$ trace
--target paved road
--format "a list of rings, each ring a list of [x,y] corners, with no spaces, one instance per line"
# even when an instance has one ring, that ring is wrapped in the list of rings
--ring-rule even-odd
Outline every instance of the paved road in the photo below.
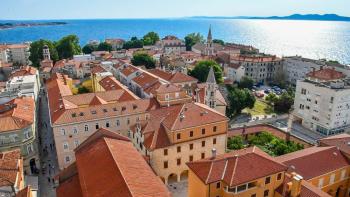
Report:
[[[56,197],[56,194],[54,186],[53,179],[57,172],[57,167],[58,165],[56,152],[54,144],[54,140],[52,130],[50,126],[49,119],[49,114],[46,95],[41,92],[41,97],[39,103],[39,119],[38,124],[39,134],[41,141],[39,144],[40,154],[41,165],[42,167],[46,166],[46,170],[41,170],[39,176],[39,197]]]
[[[320,139],[325,137],[325,136],[321,134],[308,129],[297,123],[293,123],[291,131],[292,134],[308,142],[313,144],[317,144],[317,141]],[[284,120],[279,120],[272,124],[284,130],[288,129],[287,128],[287,119],[282,119]]]

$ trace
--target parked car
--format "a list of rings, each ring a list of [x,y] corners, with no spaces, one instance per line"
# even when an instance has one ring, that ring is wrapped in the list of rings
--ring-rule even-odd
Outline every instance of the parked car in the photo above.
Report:
[[[266,94],[268,94],[272,91],[269,89],[265,89],[264,92]]]

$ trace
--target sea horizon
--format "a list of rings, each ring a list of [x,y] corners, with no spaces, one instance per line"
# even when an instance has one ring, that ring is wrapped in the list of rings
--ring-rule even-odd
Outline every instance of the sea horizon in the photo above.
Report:
[[[227,42],[249,45],[259,48],[262,52],[272,54],[279,56],[289,56],[300,55],[307,58],[335,60],[345,64],[350,64],[350,23],[343,21],[299,20],[253,19],[223,19],[217,18],[175,17],[173,18],[157,18],[91,19],[72,19],[28,20],[18,20],[18,22],[37,22],[44,21],[67,22],[67,25],[47,26],[21,27],[9,29],[4,29],[0,30],[0,43],[16,43],[46,39],[55,41],[66,35],[73,34],[77,35],[80,39],[80,45],[83,46],[90,40],[97,40],[102,41],[107,38],[121,38],[127,40],[134,36],[141,37],[149,31],[157,32],[162,37],[169,35],[174,35],[182,39],[189,33],[199,33],[206,37],[209,26],[212,25],[214,38],[223,40]]]

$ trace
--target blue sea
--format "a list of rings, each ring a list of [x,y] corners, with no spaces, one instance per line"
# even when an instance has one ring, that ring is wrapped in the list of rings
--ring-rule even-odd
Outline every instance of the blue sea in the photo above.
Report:
[[[212,25],[213,37],[218,39],[222,39],[227,42],[231,42],[255,46],[263,52],[282,56],[301,55],[305,57],[318,59],[323,58],[339,61],[343,63],[350,64],[350,22],[316,21],[271,20],[228,19],[183,18],[178,18],[174,19],[118,19],[84,20],[54,20],[67,22],[67,25],[53,26],[24,27],[4,30],[0,30],[0,43],[12,43],[30,41],[41,39],[57,40],[61,37],[70,34],[75,34],[79,36],[81,45],[85,44],[90,40],[103,40],[106,38],[119,38],[128,39],[133,36],[141,37],[146,33],[150,31],[158,32],[161,37],[171,34],[183,38],[188,34],[194,32],[198,32],[206,37],[210,25]]]

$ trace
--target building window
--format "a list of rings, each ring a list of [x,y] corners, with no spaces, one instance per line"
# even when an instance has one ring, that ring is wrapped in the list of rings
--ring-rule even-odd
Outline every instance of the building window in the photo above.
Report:
[[[27,153],[29,154],[33,152],[33,148],[32,144],[31,144],[27,146]]]
[[[181,151],[181,146],[178,146],[177,148],[177,152],[180,153]]]
[[[189,144],[189,149],[192,150],[193,148],[193,144]]]
[[[189,161],[192,162],[193,160],[193,155],[190,155],[189,157]]]
[[[251,197],[256,197],[256,194],[252,194]]]
[[[265,184],[269,184],[270,182],[271,177],[270,179],[270,177],[266,177],[265,180]]]
[[[269,195],[269,190],[265,190],[264,193],[264,197],[268,197]]]
[[[341,173],[341,180],[345,180],[346,176],[346,170],[342,170]]]
[[[282,173],[279,173],[277,176],[277,180],[281,180],[282,176]]]
[[[213,132],[216,132],[217,130],[217,126],[214,126],[213,128]]]
[[[333,184],[335,180],[335,174],[333,174],[335,173],[331,174],[330,179],[330,184]]]
[[[99,128],[99,124],[97,122],[95,126],[96,130],[100,129]]]
[[[64,150],[68,150],[69,146],[68,148],[68,142],[64,142],[63,145]]]
[[[127,119],[127,125],[131,124],[130,123],[130,119],[128,117]]]
[[[181,165],[181,158],[178,158],[177,161],[177,165]]]
[[[168,161],[164,161],[164,163],[163,164],[165,169],[169,168],[168,167]]]
[[[190,137],[193,137],[193,131],[190,131]]]
[[[164,154],[165,156],[168,155],[168,149],[164,149]]]
[[[117,127],[120,126],[120,121],[118,120],[116,120],[116,125]]]
[[[202,147],[205,147],[205,141],[202,141]]]
[[[75,140],[74,142],[76,148],[77,147],[79,146],[79,140]]]
[[[106,128],[109,128],[110,126],[109,122],[107,120],[106,124]]]
[[[65,158],[65,163],[69,163],[70,162],[70,158],[71,157],[67,156]]]
[[[86,131],[90,130],[89,129],[88,125],[85,125],[84,130]]]
[[[205,129],[203,127],[202,131],[202,135],[206,134],[205,133]]]
[[[181,133],[177,133],[177,140],[181,139]]]
[[[78,131],[76,127],[73,128],[73,133],[76,134],[78,133]]]
[[[216,142],[216,138],[213,138],[213,143],[215,146]]]
[[[217,182],[216,187],[218,190],[221,186],[220,182]]]
[[[205,157],[205,153],[201,153],[201,159],[204,159]]]
[[[301,90],[301,94],[306,95],[306,89],[302,88]]]
[[[319,179],[318,187],[321,188],[323,187],[323,183],[324,181],[322,177],[321,179]]]
[[[61,129],[61,135],[65,136],[63,135],[67,134],[65,133],[65,129]]]

